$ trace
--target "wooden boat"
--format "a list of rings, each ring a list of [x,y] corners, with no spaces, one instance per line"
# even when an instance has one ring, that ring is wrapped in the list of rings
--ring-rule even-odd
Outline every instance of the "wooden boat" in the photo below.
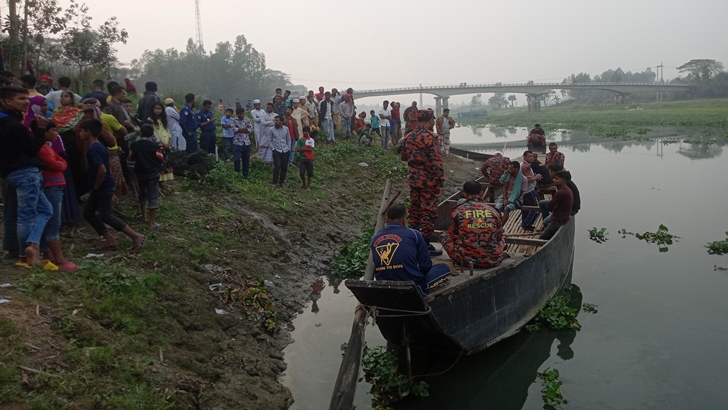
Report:
[[[505,228],[506,240],[509,257],[499,267],[471,270],[467,267],[453,266],[460,275],[451,277],[449,284],[423,297],[413,282],[358,280],[348,280],[344,282],[363,306],[376,307],[376,323],[385,339],[396,345],[418,349],[459,353],[465,355],[475,353],[503,339],[515,334],[539,312],[553,296],[563,288],[570,277],[573,262],[575,218],[565,225],[549,241],[527,238],[538,234],[524,232],[520,226],[520,211],[513,211]],[[435,230],[446,230],[450,223],[450,216],[460,194],[456,194],[439,204]],[[434,263],[452,263],[445,253],[440,257],[434,258]],[[541,226],[540,215],[535,226]]]

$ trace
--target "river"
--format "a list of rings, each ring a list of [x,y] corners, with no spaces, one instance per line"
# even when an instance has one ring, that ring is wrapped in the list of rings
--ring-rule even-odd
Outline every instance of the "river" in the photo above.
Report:
[[[455,366],[445,374],[425,379],[430,385],[430,397],[406,399],[394,408],[399,409],[543,409],[537,370],[559,369],[567,409],[728,409],[728,290],[728,265],[728,256],[707,255],[705,243],[726,238],[727,225],[723,153],[726,144],[698,145],[679,142],[664,144],[655,138],[638,141],[606,140],[580,132],[561,131],[549,134],[549,140],[569,142],[560,148],[582,196],[582,210],[577,216],[573,281],[585,301],[598,305],[598,314],[580,313],[581,331],[525,331],[469,358],[441,356],[434,360],[433,368]],[[292,409],[305,410],[327,409],[341,358],[340,345],[348,340],[356,301],[344,285],[327,278],[319,300],[294,320],[293,342],[284,350],[288,368],[281,381],[292,390],[296,402]],[[525,129],[480,128],[481,136],[466,127],[453,129],[452,142],[455,146],[523,141]],[[656,231],[661,223],[681,239],[660,253],[656,245],[616,233],[623,228],[633,232]],[[357,409],[370,409],[368,386],[362,382],[357,390]],[[608,241],[600,245],[590,240],[587,229],[606,227]],[[367,327],[367,343],[372,347],[386,344],[376,327]],[[518,157],[524,148],[514,147],[505,151],[507,156]],[[675,135],[674,130],[656,130],[661,133]]]

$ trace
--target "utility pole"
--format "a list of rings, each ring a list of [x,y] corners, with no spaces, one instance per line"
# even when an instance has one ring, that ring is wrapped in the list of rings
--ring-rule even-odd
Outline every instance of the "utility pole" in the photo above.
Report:
[[[199,0],[195,0],[195,14],[196,22],[195,20],[196,38],[196,42],[201,52],[204,48],[203,41],[201,25],[200,11],[199,6]]]

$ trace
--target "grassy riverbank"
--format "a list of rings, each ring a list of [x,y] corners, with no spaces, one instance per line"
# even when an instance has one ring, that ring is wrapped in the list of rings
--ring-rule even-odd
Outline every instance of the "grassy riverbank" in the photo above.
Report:
[[[94,251],[97,237],[83,220],[62,232],[62,242],[68,257],[80,264],[83,270],[71,273],[51,272],[0,265],[0,282],[13,285],[0,288],[0,297],[11,301],[0,305],[0,408],[5,404],[14,409],[185,409],[190,408],[285,409],[293,402],[290,392],[277,381],[285,366],[281,350],[290,341],[291,319],[304,307],[316,278],[329,271],[334,254],[344,243],[357,237],[370,222],[377,208],[385,180],[391,176],[406,201],[406,167],[392,151],[362,147],[349,142],[339,142],[335,145],[317,145],[315,179],[310,193],[299,189],[298,169],[290,169],[287,187],[279,189],[268,186],[273,166],[254,160],[249,182],[233,172],[231,164],[221,164],[201,181],[179,179],[169,184],[174,192],[161,199],[159,219],[163,229],[151,231],[135,219],[137,202],[129,195],[121,200],[121,217],[148,238],[140,254],[128,253],[129,240],[123,240],[119,251]],[[477,172],[473,163],[450,157],[445,164],[448,175],[460,177],[449,186],[459,185]],[[88,253],[103,253],[104,257],[84,259]],[[272,281],[274,286],[266,289],[262,280]],[[219,283],[223,286],[212,291],[207,286]],[[215,308],[228,313],[217,315]]]
[[[529,112],[523,108],[493,110],[487,117],[460,120],[462,125],[480,125],[485,124],[509,127],[530,127],[539,122],[547,130],[561,129],[584,130],[595,136],[618,137],[633,133],[639,134],[643,129],[655,127],[690,127],[715,130],[719,129],[728,130],[728,99],[714,99],[712,100],[697,100],[625,105],[621,106],[581,106],[574,104],[542,108],[540,112]]]

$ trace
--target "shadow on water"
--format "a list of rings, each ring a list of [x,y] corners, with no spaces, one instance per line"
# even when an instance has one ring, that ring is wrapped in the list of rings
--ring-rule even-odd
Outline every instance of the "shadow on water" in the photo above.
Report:
[[[557,342],[556,355],[564,361],[571,360],[575,356],[571,346],[577,335],[577,330],[566,330],[556,331],[542,329],[533,332],[523,331],[512,337],[502,341],[475,355],[460,357],[456,355],[449,355],[421,352],[413,353],[413,374],[440,374],[436,376],[420,378],[430,385],[428,398],[408,398],[394,406],[396,410],[459,409],[498,410],[511,410],[522,409],[528,396],[528,392],[544,362],[551,357],[553,344]],[[568,292],[571,297],[570,307],[581,308],[582,294],[578,286],[572,285]]]

